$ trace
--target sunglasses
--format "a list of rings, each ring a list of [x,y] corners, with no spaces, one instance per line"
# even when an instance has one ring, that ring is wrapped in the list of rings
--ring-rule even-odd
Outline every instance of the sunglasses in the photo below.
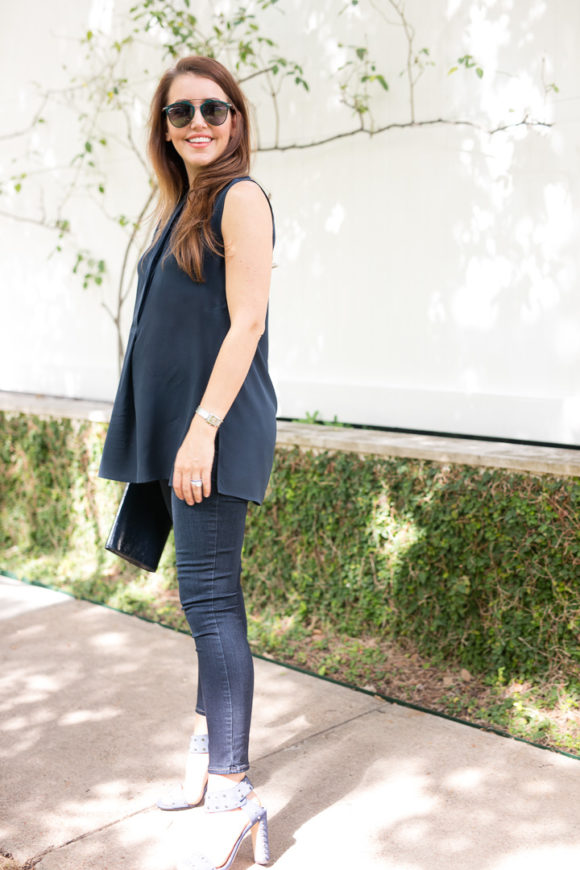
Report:
[[[235,110],[232,104],[215,99],[206,99],[198,107],[204,120],[211,126],[220,126],[226,121],[229,110]],[[196,108],[190,101],[185,100],[181,100],[163,108],[163,111],[173,127],[182,128],[190,124],[194,117]]]

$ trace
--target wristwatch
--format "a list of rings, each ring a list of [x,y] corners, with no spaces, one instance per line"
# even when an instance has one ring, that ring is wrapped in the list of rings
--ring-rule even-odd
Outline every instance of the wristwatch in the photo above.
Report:
[[[195,413],[201,417],[210,425],[217,429],[222,424],[223,420],[217,416],[210,413],[204,409],[200,405],[196,409]]]

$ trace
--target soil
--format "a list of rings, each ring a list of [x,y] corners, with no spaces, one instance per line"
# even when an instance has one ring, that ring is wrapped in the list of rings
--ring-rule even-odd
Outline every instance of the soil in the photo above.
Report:
[[[492,730],[580,757],[580,710],[577,696],[559,680],[518,682],[514,680],[503,685],[495,674],[492,679],[472,674],[465,668],[441,666],[428,661],[407,642],[399,644],[370,638],[333,638],[315,629],[310,637],[297,642],[294,638],[284,654],[278,649],[266,656],[275,660],[327,678],[348,684],[390,700],[408,703]]]

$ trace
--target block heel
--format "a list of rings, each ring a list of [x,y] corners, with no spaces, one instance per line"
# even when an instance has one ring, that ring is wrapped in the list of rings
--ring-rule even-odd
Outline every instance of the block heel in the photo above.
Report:
[[[263,807],[263,812],[260,817],[259,821],[255,824],[251,830],[254,858],[254,862],[261,865],[267,864],[270,860],[269,837],[268,831],[267,812]]]
[[[191,854],[183,857],[177,865],[177,870],[229,870],[233,863],[243,841],[247,835],[251,833],[254,855],[254,861],[258,864],[265,864],[269,862],[270,858],[267,813],[266,809],[256,801],[247,799],[247,795],[253,791],[253,787],[248,778],[244,777],[242,781],[232,787],[220,792],[210,792],[206,793],[205,808],[208,813],[224,812],[237,809],[242,809],[247,817],[247,823],[239,836],[233,845],[226,862],[217,867],[203,854]]]

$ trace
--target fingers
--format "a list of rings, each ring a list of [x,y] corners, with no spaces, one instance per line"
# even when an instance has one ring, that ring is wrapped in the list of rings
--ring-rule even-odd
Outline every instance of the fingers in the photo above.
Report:
[[[200,503],[205,498],[209,497],[211,493],[211,469],[208,471],[200,472],[199,476],[193,473],[189,481],[193,500],[192,502],[188,501],[187,504]]]
[[[202,471],[198,469],[190,470],[183,470],[175,469],[173,477],[173,488],[176,495],[180,500],[184,500],[190,506],[199,503],[205,498],[209,497],[211,493],[211,466]]]
[[[178,450],[175,461],[173,475],[173,488],[177,497],[191,506],[199,503],[211,495],[211,476],[215,455],[215,448],[213,437],[209,440],[205,437],[209,428],[203,421],[202,435],[191,429]]]
[[[173,487],[175,494],[180,500],[184,501],[190,506],[195,503],[192,484],[190,478],[194,476],[185,471],[181,471],[176,469],[173,476]]]
[[[182,477],[181,473],[174,469],[172,484],[173,490],[175,494],[180,500],[184,500],[185,496],[183,491],[182,482]]]
[[[202,477],[196,474],[192,474],[192,476],[189,482],[193,499],[193,503],[201,503],[203,496],[203,481]]]

